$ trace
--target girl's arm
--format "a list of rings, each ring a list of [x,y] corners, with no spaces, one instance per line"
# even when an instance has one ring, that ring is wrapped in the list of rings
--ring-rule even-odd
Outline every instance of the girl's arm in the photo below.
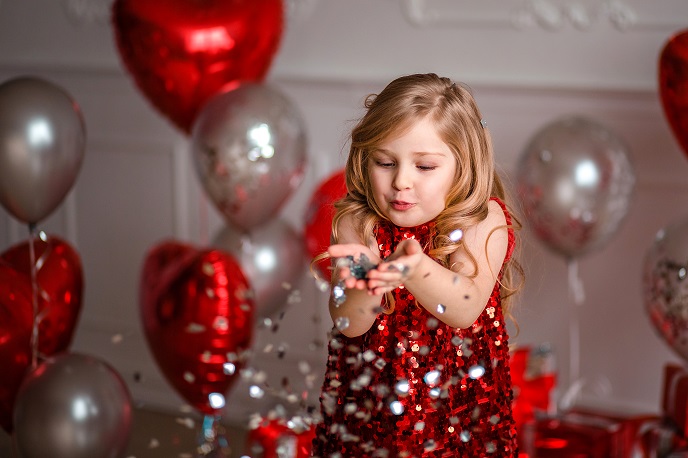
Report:
[[[329,302],[329,312],[334,323],[343,334],[349,337],[355,337],[363,334],[369,330],[379,313],[383,293],[373,293],[369,291],[365,280],[357,280],[350,276],[347,268],[335,268],[332,277],[332,284],[336,285],[341,279],[345,279],[346,289],[346,300],[339,305],[335,303],[331,294]],[[337,257],[352,254],[357,259],[361,254],[365,254],[374,264],[380,263],[379,251],[374,240],[368,240],[368,245],[364,244],[356,233],[351,215],[345,215],[340,221],[338,234],[340,244],[346,245],[333,245],[333,247],[346,246],[350,248],[345,255],[331,255]]]
[[[477,276],[473,277],[474,271],[473,264],[464,251],[459,250],[450,256],[450,269],[443,267],[423,252],[417,240],[409,239],[401,242],[394,253],[375,269],[369,272],[367,286],[370,292],[376,297],[403,284],[413,295],[419,304],[441,321],[453,327],[464,328],[471,326],[480,314],[487,303],[492,292],[507,251],[508,239],[505,217],[500,205],[490,200],[488,217],[476,225],[464,231],[463,242],[468,250],[474,255],[478,271]],[[336,251],[329,253],[337,257]]]

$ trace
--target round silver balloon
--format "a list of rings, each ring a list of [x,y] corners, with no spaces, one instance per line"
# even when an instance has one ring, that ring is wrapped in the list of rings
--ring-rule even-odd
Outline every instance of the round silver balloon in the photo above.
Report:
[[[681,357],[688,361],[688,215],[659,230],[654,241],[645,254],[643,274],[643,282],[644,300],[646,311],[659,336]]]
[[[14,217],[26,223],[34,224],[48,216],[58,207],[72,187],[80,169],[85,149],[85,127],[79,107],[69,94],[54,84],[35,77],[20,77],[0,84],[0,202]]]
[[[124,456],[130,435],[132,415],[131,398],[124,382],[114,369],[105,363],[91,356],[65,353],[43,362],[25,378],[17,395],[14,410],[14,445],[20,458],[118,458]]]
[[[290,295],[295,293],[295,286],[305,271],[306,259],[303,238],[288,223],[280,219],[276,219],[247,233],[228,226],[219,231],[212,243],[214,247],[230,253],[239,263],[254,291],[257,318],[265,318],[273,316],[287,305],[290,299]]]
[[[246,231],[263,224],[274,217],[302,181],[307,160],[304,122],[296,106],[284,95],[276,89],[258,83],[246,83],[231,91],[214,96],[201,110],[194,124],[192,132],[192,148],[196,171],[207,194],[224,217],[229,223]]]
[[[635,175],[624,143],[601,124],[579,116],[571,116],[548,124],[534,135],[523,152],[517,168],[518,193],[524,208],[527,223],[542,242],[555,252],[570,259],[602,247],[617,230],[628,211],[635,183]]]

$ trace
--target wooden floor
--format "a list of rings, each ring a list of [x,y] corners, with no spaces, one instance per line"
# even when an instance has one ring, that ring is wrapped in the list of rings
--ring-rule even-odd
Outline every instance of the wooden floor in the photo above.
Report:
[[[186,416],[175,416],[143,409],[135,409],[130,440],[128,448],[124,458],[195,458],[197,441],[201,426],[199,419]],[[238,458],[244,455],[244,447],[247,434],[241,429],[227,426],[227,434],[231,449],[231,458]],[[18,454],[12,454],[11,443],[11,438],[4,430],[0,429],[0,458],[14,458]]]

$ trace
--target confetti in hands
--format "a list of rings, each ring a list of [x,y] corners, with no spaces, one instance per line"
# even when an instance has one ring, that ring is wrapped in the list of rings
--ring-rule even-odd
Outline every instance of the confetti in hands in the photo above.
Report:
[[[377,268],[377,264],[373,263],[365,254],[360,254],[359,259],[355,260],[353,255],[348,255],[337,260],[337,266],[341,268],[344,267],[348,268],[350,276],[358,280],[365,280],[369,271]],[[345,278],[342,277],[333,288],[333,297],[334,301],[337,306],[341,305],[346,299],[345,288],[346,290]]]
[[[337,258],[336,265],[339,279],[332,289],[334,303],[337,307],[346,301],[346,289],[360,289],[367,290],[370,295],[379,295],[393,290],[398,287],[411,276],[423,255],[422,249],[417,241],[413,239],[401,241],[396,251],[377,264],[370,258],[379,259],[374,253],[367,254],[362,251],[366,249],[362,245],[351,244],[332,245],[328,251],[333,257]]]

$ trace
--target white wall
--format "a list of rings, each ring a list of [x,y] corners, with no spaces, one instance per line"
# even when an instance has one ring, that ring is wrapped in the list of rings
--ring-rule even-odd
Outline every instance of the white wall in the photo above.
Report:
[[[320,0],[310,17],[290,23],[268,81],[283,90],[304,112],[309,138],[309,167],[305,181],[285,207],[282,216],[300,229],[307,201],[318,182],[342,164],[347,130],[359,112],[364,95],[378,90],[394,75],[418,71],[435,71],[471,84],[493,135],[500,167],[510,177],[525,143],[539,127],[563,114],[581,114],[604,123],[629,145],[638,180],[629,216],[607,247],[580,260],[580,274],[586,290],[586,301],[581,307],[581,375],[590,380],[607,377],[612,391],[587,394],[587,401],[649,411],[658,409],[663,364],[679,360],[655,333],[644,312],[641,291],[641,261],[657,230],[687,212],[681,204],[688,194],[688,162],[670,133],[656,95],[657,55],[668,36],[680,28],[677,18],[688,18],[688,5],[684,1],[630,2],[640,15],[637,27],[621,32],[601,20],[585,33],[567,25],[560,31],[512,28],[503,2],[478,0],[426,1],[428,8],[453,8],[440,15],[452,24],[411,25],[402,14],[401,3],[391,0]],[[0,2],[0,81],[27,73],[42,76],[62,85],[82,106],[88,133],[86,158],[73,192],[41,228],[70,240],[82,257],[87,288],[73,349],[98,355],[112,363],[125,378],[138,402],[175,409],[181,402],[160,375],[143,339],[138,314],[138,277],[145,252],[168,236],[203,245],[223,226],[221,220],[200,189],[188,155],[188,141],[146,102],[120,64],[107,22],[90,24],[68,19],[63,2],[34,0]],[[565,261],[547,251],[525,231],[523,254],[529,280],[516,312],[521,331],[512,341],[521,344],[551,343],[557,352],[563,382],[567,381],[569,313],[573,303],[568,294]],[[256,361],[277,385],[286,374],[294,385],[304,385],[306,379],[296,368],[298,361],[309,361],[319,381],[325,352],[308,348],[315,339],[323,339],[329,326],[324,297],[305,274],[300,285],[303,301],[288,308],[278,333],[260,329],[255,348],[259,353],[269,343],[289,345],[283,360],[264,353]],[[249,400],[243,383],[234,389],[227,415],[239,417],[277,402],[272,396],[260,402]],[[0,208],[0,250],[26,238],[26,229]],[[319,312],[323,322],[313,325],[311,318]]]

